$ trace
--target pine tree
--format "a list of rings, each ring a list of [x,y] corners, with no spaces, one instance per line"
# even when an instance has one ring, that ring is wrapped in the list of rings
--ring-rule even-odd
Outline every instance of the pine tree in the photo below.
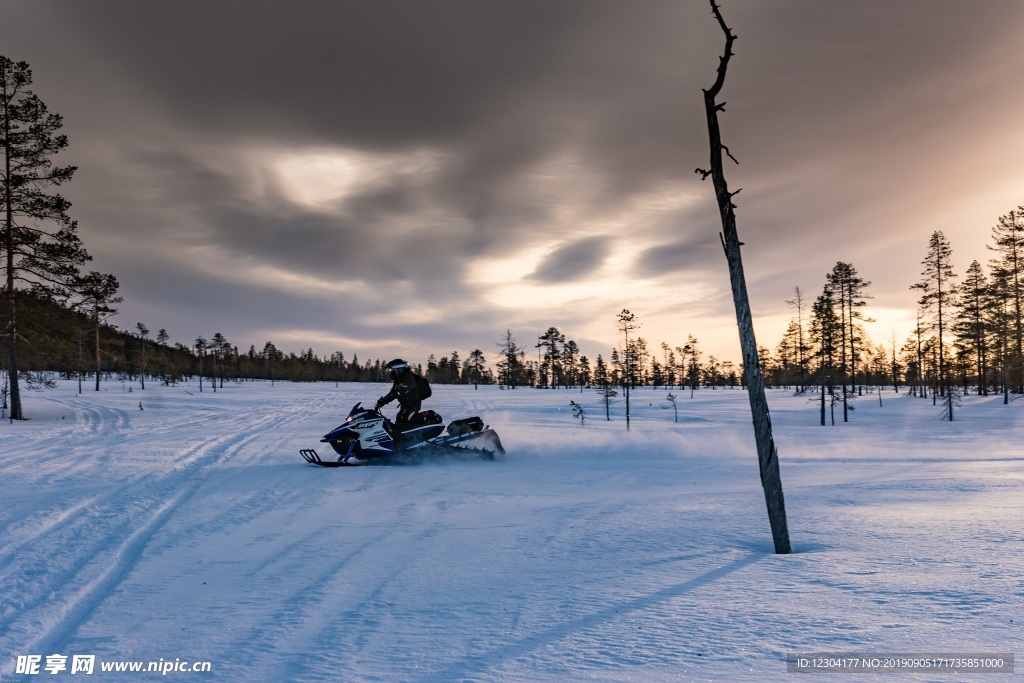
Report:
[[[469,372],[469,378],[473,381],[475,391],[482,377],[485,366],[485,356],[481,349],[476,349],[471,352],[467,361],[467,368]]]
[[[795,308],[798,314],[791,324],[791,331],[787,332],[791,337],[798,374],[797,386],[799,391],[803,392],[806,388],[806,382],[808,362],[807,356],[811,349],[805,337],[804,316],[803,312],[804,308],[803,294],[799,287],[795,287],[795,298],[786,302]]]
[[[812,348],[808,331],[796,316],[789,323],[776,349],[777,367],[778,375],[777,384],[786,385],[793,384],[797,393],[803,393],[806,389],[809,365],[809,359]]]
[[[866,304],[863,290],[871,284],[859,277],[855,268],[849,263],[837,262],[832,271],[826,276],[828,285],[839,308],[840,336],[839,358],[842,383],[843,411],[844,422],[848,420],[848,408],[849,398],[847,390],[847,374],[851,390],[857,385],[856,374],[860,339],[855,321],[864,317],[859,309]]]
[[[569,340],[564,343],[561,355],[563,381],[566,387],[575,386],[578,380],[577,375],[580,356],[579,347],[575,341]]]
[[[709,355],[707,362],[700,373],[706,378],[707,382],[713,390],[717,389],[722,383],[722,363],[713,355]]]
[[[630,391],[635,381],[636,363],[632,353],[633,349],[630,338],[630,332],[639,328],[640,324],[636,322],[636,316],[624,308],[617,316],[618,324],[618,330],[623,333],[625,342],[622,362],[624,370],[623,384],[625,393],[626,407],[626,423],[627,431],[630,431]]]
[[[49,112],[46,106],[29,88],[33,81],[29,65],[0,56],[0,147],[4,151],[0,173],[0,206],[3,212],[2,234],[0,238],[8,312],[8,322],[6,331],[12,419],[24,420],[19,383],[17,308],[17,284],[25,284],[64,299],[71,295],[80,267],[90,259],[76,233],[77,227],[67,214],[70,203],[58,194],[48,194],[47,189],[69,182],[77,168],[73,166],[54,167],[52,157],[67,147],[67,137],[59,133],[63,124],[62,117]]]
[[[663,353],[663,364],[665,376],[666,387],[670,389],[676,386],[678,374],[677,369],[677,362],[675,353],[667,343],[662,342],[661,346]]]
[[[958,357],[973,358],[977,394],[988,395],[987,374],[988,374],[990,335],[987,315],[991,302],[989,282],[979,262],[975,260],[971,264],[958,294],[958,311],[953,331],[957,339]]]
[[[897,358],[897,352],[895,332],[893,328],[891,340],[891,355],[888,369],[894,390],[895,394],[899,392],[899,384],[901,367]]]
[[[194,342],[194,346],[198,360],[199,393],[202,393],[203,389],[203,359],[205,356],[205,352],[208,347],[209,343],[207,339],[199,335]],[[273,375],[271,375],[272,383],[273,385]]]
[[[140,345],[140,367],[141,365],[140,380],[141,390],[145,390],[146,360],[145,354],[147,338],[150,330],[142,323],[138,322],[136,326],[141,344]]]
[[[688,335],[688,340],[686,346],[676,349],[680,354],[686,379],[686,383],[690,385],[690,398],[692,399],[695,391],[699,386],[701,378],[701,362],[702,352],[699,347],[699,342],[697,338],[692,335]]]
[[[76,278],[75,289],[80,297],[79,306],[87,312],[91,320],[95,335],[95,367],[96,371],[95,386],[96,391],[100,391],[101,359],[100,332],[101,324],[108,318],[117,313],[117,309],[111,308],[111,304],[120,303],[123,299],[115,294],[119,286],[116,276],[91,271],[88,275]]]
[[[924,292],[918,302],[922,309],[931,314],[933,327],[937,333],[938,366],[937,385],[940,395],[944,397],[949,388],[947,372],[944,335],[947,330],[955,293],[954,282],[956,275],[951,263],[952,248],[941,231],[935,231],[930,238],[927,255],[921,264],[926,267],[922,272],[922,281],[910,287]],[[947,401],[947,419],[953,420],[954,401]]]
[[[592,373],[589,360],[587,356],[581,355],[579,359],[579,373],[578,377],[580,385],[581,394],[585,387],[590,387],[592,382]]]
[[[766,378],[776,376],[778,367],[776,361],[768,347],[758,346],[758,360],[763,373]],[[772,386],[772,382],[766,382],[767,386]],[[743,382],[745,385],[745,378]]]
[[[655,389],[659,388],[665,384],[665,371],[663,365],[654,357],[651,362],[651,372],[650,376],[651,384]]]
[[[639,386],[643,386],[649,383],[648,361],[651,355],[648,350],[646,340],[642,337],[637,337],[629,341],[625,350],[624,358],[628,359],[630,365],[631,389]]]
[[[835,399],[834,384],[836,364],[836,356],[839,349],[841,323],[835,312],[835,302],[830,288],[826,286],[823,292],[815,301],[812,307],[811,332],[818,364],[816,373],[820,388],[820,425],[826,426],[826,390],[831,399],[831,406],[834,410]],[[834,415],[831,422],[834,424]]]
[[[1003,293],[1007,300],[1010,315],[1007,346],[1010,357],[1006,366],[1013,368],[1008,379],[1018,394],[1024,392],[1024,205],[999,218],[997,224],[992,229],[995,246],[989,248],[998,253],[998,257],[992,261],[993,275],[999,279],[1003,287]]]
[[[565,336],[555,327],[550,327],[544,334],[539,336],[537,347],[543,350],[543,354],[540,365],[540,369],[544,377],[544,386],[548,386],[548,378],[551,388],[555,389],[559,383],[561,371],[561,350],[560,345],[565,342]]]
[[[340,350],[336,350],[331,356],[331,362],[335,369],[335,387],[338,387],[340,383],[345,365],[345,358],[344,353]]]
[[[454,384],[458,384],[460,381],[459,370],[460,372],[460,360],[457,350],[453,350],[453,351],[447,365],[447,371],[449,383]]]
[[[606,410],[606,421],[610,421],[610,405],[612,400],[618,393],[614,386],[614,381],[601,355],[599,354],[595,365],[594,376],[594,382],[597,386],[596,390],[602,401]]]
[[[908,337],[899,351],[899,362],[904,370],[904,376],[906,383],[910,386],[910,396],[917,396],[922,383],[922,370],[920,362],[919,346],[916,334]]]
[[[497,364],[499,372],[499,382],[508,387],[513,389],[519,386],[521,379],[523,365],[520,358],[520,351],[510,329],[507,329],[504,339],[498,345],[501,351],[501,359]]]
[[[877,389],[880,407],[882,404],[881,388],[886,382],[889,369],[888,362],[889,356],[889,352],[884,345],[878,345],[875,350],[872,356],[868,375],[865,382],[870,385],[874,385]]]
[[[1008,404],[1011,380],[1011,365],[1013,361],[1012,343],[1011,339],[1015,315],[1013,308],[1012,279],[1007,271],[1000,268],[993,268],[991,272],[990,286],[991,306],[988,317],[990,328],[993,332],[992,350],[994,367],[998,369],[998,384],[1004,397],[1004,404]]]
[[[223,389],[223,384],[224,366],[230,356],[230,345],[222,333],[218,332],[211,337],[209,348],[213,351],[214,370],[213,375],[213,387],[216,393],[218,381],[221,389]],[[308,354],[312,356],[312,348]]]
[[[159,373],[163,377],[165,386],[170,386],[172,381],[176,379],[170,369],[166,366],[162,354],[157,365]],[[161,328],[158,332],[156,340],[159,346],[168,346],[170,338],[169,334],[165,328]]]
[[[916,356],[917,377],[919,384],[917,395],[921,398],[927,398],[928,393],[927,389],[930,370],[928,363],[927,364],[929,343],[926,337],[926,324],[923,311],[919,308],[917,312],[913,338]]]

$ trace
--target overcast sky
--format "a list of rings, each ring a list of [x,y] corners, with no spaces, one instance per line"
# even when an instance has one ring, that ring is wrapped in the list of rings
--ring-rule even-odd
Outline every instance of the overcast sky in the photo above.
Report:
[[[708,147],[701,89],[712,84],[724,40],[705,0],[174,0],[0,0],[0,54],[32,65],[35,92],[64,119],[71,146],[59,158],[80,168],[64,191],[96,270],[117,275],[125,301],[113,323],[132,330],[139,321],[184,343],[220,332],[243,350],[270,340],[286,350],[424,359],[480,348],[491,357],[506,328],[527,348],[548,326],[557,326],[593,359],[616,345],[615,316],[624,307],[636,313],[651,347],[683,345],[692,333],[709,353],[739,362],[740,355],[713,191],[693,170],[707,165]],[[797,286],[813,299],[836,260],[851,262],[871,284],[871,335],[877,343],[909,334],[921,264],[932,231],[945,232],[961,274],[974,258],[986,263],[991,225],[1024,200],[1024,1],[1010,0],[721,0],[724,15],[738,37],[724,93],[723,139],[741,163],[726,170],[738,204],[738,221],[759,343],[774,349],[791,313],[786,303]]]

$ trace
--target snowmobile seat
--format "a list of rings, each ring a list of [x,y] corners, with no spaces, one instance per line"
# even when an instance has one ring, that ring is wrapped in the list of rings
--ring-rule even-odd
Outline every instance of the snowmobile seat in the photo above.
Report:
[[[395,430],[398,434],[398,438],[405,442],[433,438],[439,436],[445,428],[441,425],[443,418],[433,410],[427,410],[412,414],[408,422],[401,422],[395,425]]]
[[[437,424],[442,423],[443,418],[433,410],[425,410],[412,415],[409,422],[410,425],[419,426]]]

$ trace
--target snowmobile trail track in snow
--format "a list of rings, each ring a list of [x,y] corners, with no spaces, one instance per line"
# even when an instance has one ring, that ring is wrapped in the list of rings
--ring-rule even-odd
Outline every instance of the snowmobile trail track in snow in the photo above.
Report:
[[[25,598],[16,612],[5,611],[0,617],[0,642],[15,635],[19,641],[31,643],[38,651],[55,652],[117,588],[139,559],[156,534],[203,486],[209,473],[237,458],[266,429],[274,429],[303,415],[299,410],[274,411],[250,421],[257,431],[229,434],[196,443],[169,460],[161,470],[147,470],[107,487],[106,491],[81,498],[70,505],[55,505],[43,519],[21,520],[8,525],[4,535],[14,534],[21,537],[0,556],[0,584],[19,588]],[[92,458],[93,462],[108,463],[117,456],[128,429],[121,410],[83,410],[90,427],[89,434],[104,438],[107,448]],[[75,458],[79,467],[60,473],[72,488],[84,458]],[[29,547],[49,547],[55,550],[48,556],[22,552]]]

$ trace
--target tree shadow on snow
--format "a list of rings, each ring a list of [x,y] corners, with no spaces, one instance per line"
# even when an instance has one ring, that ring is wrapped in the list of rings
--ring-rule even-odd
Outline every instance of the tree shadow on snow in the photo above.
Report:
[[[465,657],[441,671],[433,672],[422,680],[456,680],[473,677],[473,675],[494,667],[498,663],[520,657],[530,652],[592,628],[601,626],[610,621],[680,597],[710,583],[717,581],[762,559],[769,553],[758,551],[740,558],[728,564],[684,582],[623,602],[616,602],[601,610],[580,618],[557,624],[546,630],[536,632],[517,641],[509,643],[503,647]]]

